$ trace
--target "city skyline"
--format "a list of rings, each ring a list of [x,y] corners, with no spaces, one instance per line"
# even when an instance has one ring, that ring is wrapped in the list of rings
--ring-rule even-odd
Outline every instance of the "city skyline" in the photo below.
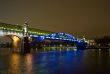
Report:
[[[110,21],[109,23],[110,17],[110,11],[109,6],[110,8],[109,1],[101,0],[96,0],[98,1],[92,0],[77,1],[69,0],[22,0],[24,1],[14,0],[9,1],[5,0],[1,0],[3,1],[0,1],[0,7],[1,11],[0,18],[0,22],[2,22],[12,24],[16,24],[23,25],[25,21],[25,20],[29,19],[29,23],[30,27],[37,28],[39,29],[46,30],[54,32],[64,32],[75,35],[83,35],[89,37],[99,36],[110,35],[110,31],[109,26],[110,28]]]

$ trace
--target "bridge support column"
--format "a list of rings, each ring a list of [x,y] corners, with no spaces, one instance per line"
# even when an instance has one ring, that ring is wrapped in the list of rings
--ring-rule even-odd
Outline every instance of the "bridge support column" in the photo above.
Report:
[[[30,52],[30,48],[29,39],[28,37],[23,37],[22,42],[21,49],[21,53],[29,53]]]
[[[23,26],[23,35],[21,48],[21,53],[29,53],[30,51],[29,36],[28,31],[28,25],[26,21],[25,24]]]

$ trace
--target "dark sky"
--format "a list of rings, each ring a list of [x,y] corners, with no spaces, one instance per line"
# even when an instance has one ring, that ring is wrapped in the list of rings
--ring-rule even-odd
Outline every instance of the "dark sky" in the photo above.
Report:
[[[88,37],[101,36],[106,35],[110,35],[110,0],[0,0],[0,22],[8,23],[13,24],[17,24],[22,25],[28,17],[29,21],[29,23],[30,27],[34,27],[40,29],[52,31],[57,32],[64,32],[79,36],[84,35]]]

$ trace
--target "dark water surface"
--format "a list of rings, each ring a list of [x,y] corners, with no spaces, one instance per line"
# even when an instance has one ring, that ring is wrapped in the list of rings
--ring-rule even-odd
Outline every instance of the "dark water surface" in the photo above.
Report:
[[[102,50],[96,49],[80,50],[75,51],[77,50],[59,51],[37,52],[32,53],[28,54],[22,55],[18,53],[12,53],[10,50],[12,49],[1,49],[0,47],[0,74],[110,74],[110,50]]]

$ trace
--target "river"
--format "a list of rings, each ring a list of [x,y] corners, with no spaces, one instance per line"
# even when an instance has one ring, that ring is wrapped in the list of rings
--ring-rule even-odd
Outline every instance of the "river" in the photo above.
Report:
[[[92,49],[80,50],[70,49],[58,51],[60,50],[56,49],[58,50],[44,51],[34,52],[36,51],[27,54],[23,54],[12,52],[11,49],[7,48],[0,48],[0,74],[110,74],[110,51],[109,49],[105,50],[99,49]],[[50,49],[52,49],[51,47]]]

